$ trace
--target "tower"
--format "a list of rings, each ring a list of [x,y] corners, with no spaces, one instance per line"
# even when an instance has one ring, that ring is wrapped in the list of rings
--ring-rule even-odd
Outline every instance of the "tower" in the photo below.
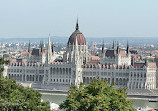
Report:
[[[74,58],[73,56],[74,64],[78,64],[80,60],[79,59],[79,53],[78,46],[77,35],[76,37],[75,46],[73,47],[74,49],[74,56],[73,54]]]
[[[74,55],[73,59],[75,68],[75,77],[76,75],[75,80],[75,85],[79,88],[80,83],[83,82],[82,75],[81,71],[82,73],[81,66],[81,61],[79,55],[78,44],[77,37],[76,35],[76,39],[74,49],[74,53],[73,57]]]
[[[51,44],[50,39],[50,35],[49,33],[48,41],[47,52],[46,63],[49,64],[52,62],[53,62],[52,53]]]
[[[87,43],[86,44],[86,39],[82,33],[82,31],[81,33],[79,29],[78,18],[75,26],[75,30],[71,35],[68,40],[66,49],[66,53],[65,51],[63,55],[63,60],[64,62],[68,62],[69,60],[69,63],[73,63],[74,61],[73,62],[75,48],[76,45],[78,46],[76,48],[78,48],[77,51],[78,49],[77,53],[78,51],[78,55],[80,59],[81,64],[85,64],[87,62],[91,60],[91,56],[89,52],[88,51],[88,45],[86,45]],[[77,41],[77,44],[76,43]]]

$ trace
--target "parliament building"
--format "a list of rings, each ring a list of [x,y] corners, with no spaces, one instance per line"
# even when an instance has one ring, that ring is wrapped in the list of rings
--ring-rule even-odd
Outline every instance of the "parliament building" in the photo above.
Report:
[[[92,56],[88,50],[88,46],[86,42],[86,39],[79,29],[78,21],[77,20],[75,31],[71,35],[68,40],[66,50],[63,55],[62,61],[56,60],[54,47],[52,47],[49,36],[48,41],[47,49],[44,49],[43,44],[40,44],[40,48],[31,49],[30,44],[29,45],[26,60],[16,61],[11,61],[9,66],[5,67],[7,69],[6,74],[10,79],[13,78],[20,83],[31,83],[31,87],[36,88],[42,89],[59,90],[69,90],[71,84],[75,84],[77,86],[82,82],[86,84],[96,79],[102,79],[106,80],[110,83],[115,82],[117,88],[128,88],[129,90],[140,89],[147,89],[149,90],[156,89],[156,69],[157,71],[156,63],[146,60],[143,62],[139,62],[135,63],[130,53],[128,43],[126,49],[121,49],[118,44],[113,43],[111,49],[104,50],[104,43],[102,47],[102,52],[101,56]]]

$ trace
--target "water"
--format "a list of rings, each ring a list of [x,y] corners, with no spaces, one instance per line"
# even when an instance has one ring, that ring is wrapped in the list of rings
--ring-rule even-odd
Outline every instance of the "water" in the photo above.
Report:
[[[153,108],[158,108],[158,102],[148,102],[148,100],[138,99],[129,99],[134,102],[133,105],[135,108],[142,107],[146,107],[147,106]],[[54,94],[50,95],[44,94],[43,93],[42,98],[44,101],[50,101],[54,103],[59,104],[63,102],[66,98],[66,95],[60,95]]]
[[[59,105],[61,103],[65,100],[66,100],[66,95],[58,95],[54,94],[52,95],[42,94],[42,97],[43,101],[49,101],[53,103],[55,103]]]

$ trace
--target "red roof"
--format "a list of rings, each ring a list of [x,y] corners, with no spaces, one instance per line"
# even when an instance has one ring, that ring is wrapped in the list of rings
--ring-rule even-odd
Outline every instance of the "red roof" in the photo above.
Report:
[[[70,42],[70,46],[71,45],[75,44],[76,40],[76,36],[77,37],[78,45],[86,45],[86,40],[84,36],[79,30],[75,30],[70,37],[68,41],[68,45]]]
[[[95,60],[99,60],[101,59],[97,56],[92,56],[92,58],[90,59]]]

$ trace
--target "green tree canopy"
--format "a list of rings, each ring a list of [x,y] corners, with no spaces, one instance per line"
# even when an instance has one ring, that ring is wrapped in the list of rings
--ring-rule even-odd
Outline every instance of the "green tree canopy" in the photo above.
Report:
[[[3,65],[4,63],[8,63],[8,61],[6,61],[2,58],[0,58],[0,111],[50,111],[49,103],[47,102],[41,102],[41,94],[37,91],[36,91],[31,88],[25,88],[21,85],[17,84],[15,80],[11,80],[6,77],[3,77],[2,74],[3,69],[4,71]]]
[[[75,85],[71,85],[71,87],[69,91],[69,93],[66,100],[61,104],[60,105],[60,109],[64,109],[67,111],[133,111],[134,109],[132,105],[132,102],[127,99],[126,89],[117,89],[114,84],[108,84],[105,80],[101,80],[97,79],[86,85],[82,83],[80,85],[78,89]]]

